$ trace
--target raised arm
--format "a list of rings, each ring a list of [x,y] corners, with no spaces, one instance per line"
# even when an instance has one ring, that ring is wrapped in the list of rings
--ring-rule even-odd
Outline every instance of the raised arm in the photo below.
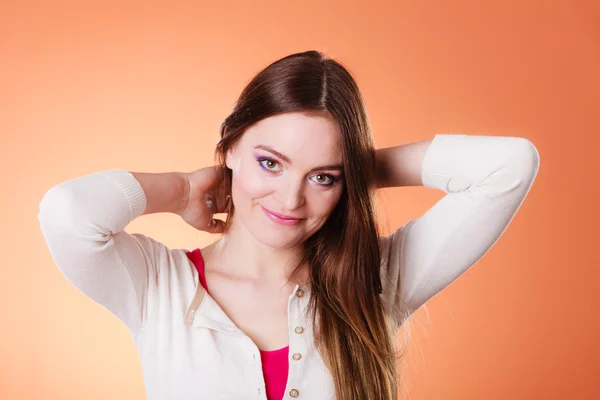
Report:
[[[389,235],[380,237],[382,260],[382,281],[384,302],[400,324],[421,306],[464,273],[486,254],[507,228],[530,190],[539,168],[539,152],[529,140],[518,137],[484,136],[460,134],[438,134],[431,140],[379,150],[376,157],[378,165],[377,171],[380,187],[421,185],[442,190],[447,194],[418,219],[409,221]],[[408,309],[403,311],[402,304]]]
[[[156,212],[177,212],[186,184],[179,173],[151,174],[139,174],[117,169],[94,173],[64,182],[48,190],[39,204],[38,218],[42,232],[53,259],[64,276],[81,292],[108,310],[125,324],[135,340],[150,313],[154,308],[159,275],[157,259],[168,257],[169,249],[161,243],[139,233],[130,234],[123,231],[131,221],[141,215]]]

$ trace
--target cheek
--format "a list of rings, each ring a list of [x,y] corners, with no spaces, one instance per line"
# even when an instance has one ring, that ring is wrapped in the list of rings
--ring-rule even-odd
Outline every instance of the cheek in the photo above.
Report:
[[[326,193],[319,193],[312,196],[308,199],[308,204],[310,204],[311,215],[316,219],[323,220],[327,219],[328,217],[335,208],[341,196],[341,191],[332,192]]]
[[[271,190],[268,179],[264,176],[265,174],[253,165],[247,165],[241,164],[238,169],[233,171],[233,186],[232,190],[234,197],[236,194],[240,197],[251,199],[261,198],[269,194]]]

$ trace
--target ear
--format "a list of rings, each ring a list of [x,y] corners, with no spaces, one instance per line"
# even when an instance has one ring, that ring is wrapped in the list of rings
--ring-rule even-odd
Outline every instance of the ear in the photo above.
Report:
[[[227,151],[225,159],[226,166],[230,169],[233,170],[234,160],[234,150],[231,148]]]

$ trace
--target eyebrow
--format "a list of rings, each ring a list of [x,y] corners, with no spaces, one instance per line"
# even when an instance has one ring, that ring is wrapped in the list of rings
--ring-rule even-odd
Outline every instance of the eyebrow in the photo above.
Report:
[[[257,149],[261,149],[269,152],[280,158],[287,163],[291,165],[291,161],[288,157],[272,148],[268,146],[264,145],[258,145],[253,148]],[[339,164],[333,164],[331,165],[326,165],[312,168],[310,172],[318,170],[336,170],[343,171],[343,165]]]

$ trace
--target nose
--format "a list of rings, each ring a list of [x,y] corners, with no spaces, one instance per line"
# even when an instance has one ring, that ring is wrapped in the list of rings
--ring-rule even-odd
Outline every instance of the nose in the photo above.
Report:
[[[304,188],[304,184],[302,180],[294,180],[287,185],[281,188],[280,196],[282,200],[282,204],[285,208],[284,212],[294,210],[300,207],[305,204]]]

